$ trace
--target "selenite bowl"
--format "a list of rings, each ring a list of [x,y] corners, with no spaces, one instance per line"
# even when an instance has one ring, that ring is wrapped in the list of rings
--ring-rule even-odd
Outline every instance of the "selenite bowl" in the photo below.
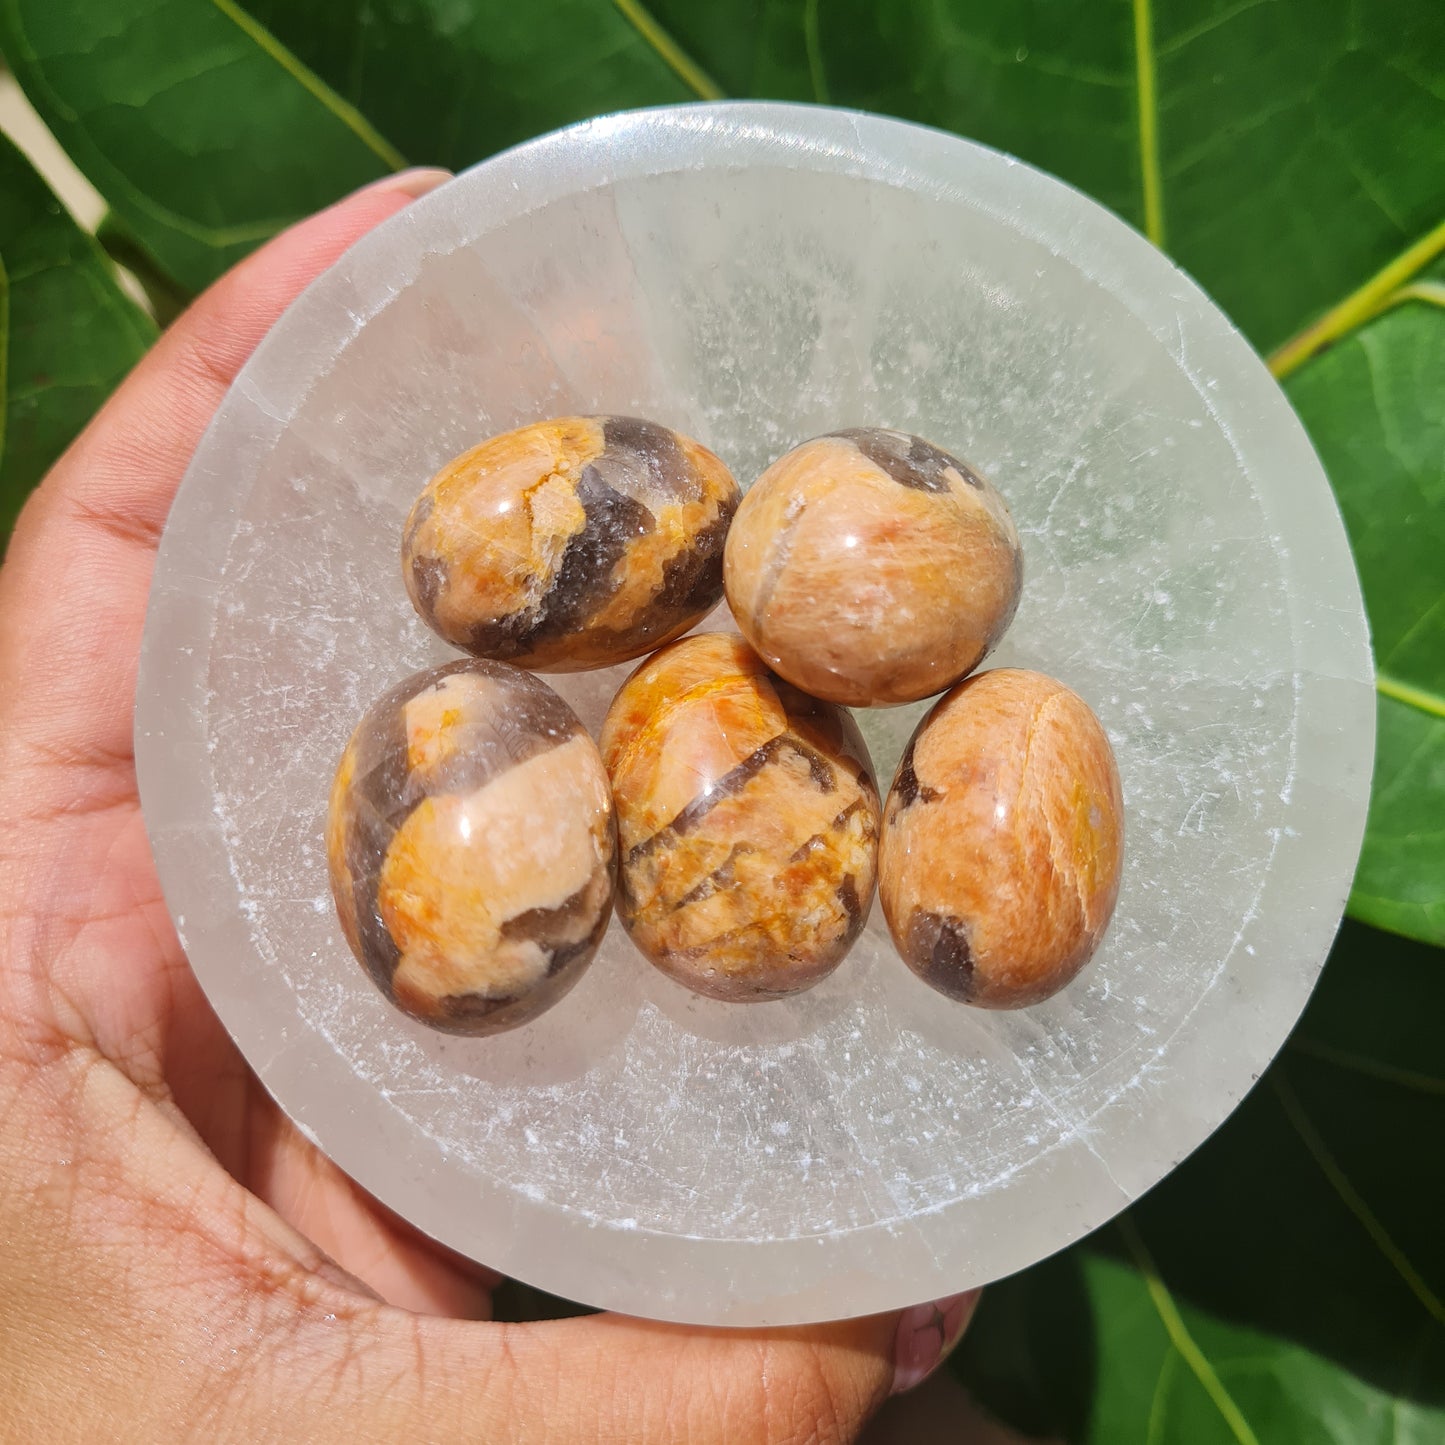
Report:
[[[1336,506],[1304,432],[1262,363],[1203,293],[1137,233],[1071,188],[999,153],[923,128],[826,108],[729,103],[603,118],[524,145],[457,177],[360,241],[292,306],[243,371],[194,457],[162,542],[145,637],[136,752],[147,822],[171,911],[201,985],[260,1078],[305,1135],[383,1202],[446,1245],[560,1295],[645,1316],[719,1325],[787,1324],[882,1310],[944,1295],[1019,1270],[1095,1228],[1156,1182],[1226,1117],[1280,1046],[1307,998],[1341,915],[1363,828],[1373,749],[1372,671],[1358,584]],[[329,779],[348,734],[369,703],[409,672],[456,655],[423,627],[405,596],[397,552],[407,507],[440,464],[485,436],[546,415],[617,412],[659,419],[719,452],[744,485],[791,444],[836,427],[882,425],[919,433],[983,470],[1007,496],[1024,542],[1023,605],[991,665],[1024,665],[1059,676],[1095,708],[1116,749],[1127,807],[1127,857],[1116,917],[1094,962],[1063,994],[1019,1013],[977,1011],[935,995],[898,960],[877,907],[854,951],[822,985],[785,1001],[742,1006],[697,999],[644,963],[615,921],[588,973],[558,1006],[519,1030],[478,1040],[439,1035],[393,1009],[349,953],[331,906],[322,836]],[[859,714],[883,785],[926,704]],[[550,679],[594,731],[628,667]]]

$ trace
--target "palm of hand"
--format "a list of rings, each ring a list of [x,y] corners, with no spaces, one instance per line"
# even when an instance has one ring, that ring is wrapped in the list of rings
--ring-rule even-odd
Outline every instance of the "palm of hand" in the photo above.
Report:
[[[299,1268],[315,1269],[321,1261],[307,1239],[354,1277],[356,1291],[424,1312],[486,1317],[488,1299],[479,1273],[447,1258],[368,1197],[300,1135],[260,1086],[211,1010],[186,962],[163,902],[141,819],[127,721],[97,710],[81,717],[64,755],[90,764],[57,769],[45,813],[35,819],[29,908],[22,925],[46,946],[47,972],[30,980],[38,1007],[31,1018],[58,1056],[70,1055],[66,1071],[111,1068],[138,1091],[148,1130],[161,1123],[182,1140],[197,1136],[239,1188],[208,1192],[203,1211],[186,1210],[174,1223],[224,1249],[244,1240],[249,1193],[267,1204],[304,1234],[287,1249]],[[140,1140],[121,1137],[114,1142],[132,1161],[142,1156]]]
[[[317,1277],[334,1280],[342,1308],[378,1298],[421,1311],[485,1317],[488,1297],[479,1273],[442,1253],[387,1214],[298,1134],[256,1082],[206,1003],[187,964],[165,909],[140,814],[130,734],[136,660],[155,545],[169,500],[201,428],[296,277],[281,269],[233,286],[186,336],[168,338],[110,407],[118,419],[85,435],[59,465],[18,529],[0,588],[0,655],[9,684],[0,703],[0,866],[14,907],[3,920],[5,947],[0,976],[0,1081],[13,1116],[24,1116],[32,1160],[79,1230],[89,1220],[114,1244],[136,1240],[156,1263],[186,1257],[198,1278],[288,1275],[304,1304]],[[322,266],[358,232],[356,219],[291,262]],[[370,208],[372,224],[405,199],[376,197]]]

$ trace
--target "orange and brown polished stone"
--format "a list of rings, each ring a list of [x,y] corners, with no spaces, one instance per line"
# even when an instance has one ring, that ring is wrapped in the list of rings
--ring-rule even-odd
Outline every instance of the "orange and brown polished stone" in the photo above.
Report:
[[[563,418],[539,422],[490,439],[448,463],[422,491],[405,525],[402,556],[405,585],[421,617],[447,641],[473,654],[546,671],[568,671],[602,667],[638,656],[688,631],[722,596],[722,559],[725,536],[738,503],[738,486],[720,459],[696,442],[645,419],[610,416]]]
[[[747,1001],[781,997],[811,986],[835,969],[862,928],[874,888],[879,799],[866,747],[852,719],[839,708],[805,695],[774,675],[739,638],[705,633],[676,643],[650,658],[623,686],[609,710],[601,735],[602,752],[616,799],[620,841],[619,914],[641,952],[658,967],[691,990],[724,1000]]]
[[[731,609],[744,636],[775,671],[808,693],[851,706],[895,705],[942,691],[977,666],[1002,635],[1016,610],[1022,579],[1022,558],[1015,526],[999,492],[966,464],[918,437],[886,429],[851,429],[806,441],[770,465],[743,499],[725,545],[725,585]]]
[[[571,709],[543,682],[507,664],[467,659],[413,675],[383,696],[365,714],[343,753],[331,790],[326,847],[333,892],[343,931],[354,953],[384,993],[405,1012],[443,1031],[466,1034],[490,1033],[525,1022],[556,1002],[576,981],[596,950],[610,916],[615,874],[615,827],[607,779],[596,747]]]
[[[905,752],[886,804],[880,851],[880,899],[895,942],[909,966],[941,993],[981,1007],[1012,1008],[1038,1003],[1069,983],[1092,956],[1109,922],[1117,898],[1123,854],[1123,806],[1118,772],[1107,736],[1086,703],[1062,684],[1037,672],[1002,668],[971,677],[945,695],[922,722]]]

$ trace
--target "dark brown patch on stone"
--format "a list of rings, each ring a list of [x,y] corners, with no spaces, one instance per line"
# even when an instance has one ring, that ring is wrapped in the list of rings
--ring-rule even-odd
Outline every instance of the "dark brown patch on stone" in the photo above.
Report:
[[[892,789],[900,804],[900,809],[905,809],[920,801],[927,803],[936,800],[940,795],[939,790],[921,784],[916,774],[914,762],[914,744],[911,740],[903,755]]]
[[[920,909],[912,915],[908,925],[907,950],[909,962],[924,980],[947,996],[963,1002],[970,1002],[975,995],[973,958],[965,924],[955,917]]]
[[[352,906],[364,966],[380,986],[387,989],[401,955],[380,913],[378,890],[381,872],[392,838],[422,796],[408,779],[406,730],[400,704],[389,707],[386,732],[379,738],[364,739],[358,748],[350,795],[341,803],[344,810],[343,834],[345,863],[353,882]]]
[[[736,498],[722,499],[717,517],[698,532],[691,545],[671,558],[664,568],[663,580],[653,601],[663,613],[677,616],[710,609],[722,597],[724,544],[736,509]]]
[[[412,556],[411,569],[414,591],[418,605],[429,614],[434,614],[437,601],[448,582],[448,568],[439,558],[423,554]]]
[[[601,417],[605,451],[609,453],[629,453],[663,495],[675,498],[696,494],[697,486],[691,465],[675,434],[670,429],[640,418],[621,416]]]
[[[466,794],[477,790],[505,771],[561,744],[585,729],[567,704],[540,680],[514,667],[483,658],[444,664],[427,674],[422,686],[411,685],[396,709],[400,719],[405,702],[441,685],[451,674],[466,673],[488,677],[501,685],[493,707],[480,704],[476,713],[466,712],[456,725],[465,740],[442,765],[428,773],[424,790],[418,783],[412,805],[425,794]]]
[[[805,755],[809,765],[810,774],[815,785],[825,794],[837,791],[838,784],[833,765],[830,761],[814,750],[794,743],[800,753]]]
[[[786,748],[795,752],[807,761],[812,779],[822,793],[836,791],[837,782],[828,760],[795,738],[781,733],[763,745],[714,782],[707,794],[694,799],[668,824],[651,837],[636,845],[628,852],[627,863],[632,863],[694,828],[721,802],[738,794]]]
[[[465,645],[478,654],[505,659],[528,655],[540,645],[582,628],[590,615],[599,609],[618,586],[612,574],[633,541],[655,528],[654,516],[645,506],[610,487],[593,464],[587,465],[580,476],[575,494],[584,511],[584,525],[568,542],[550,586],[536,608],[479,623],[470,632]]]
[[[660,645],[682,631],[717,604],[723,593],[723,549],[736,502],[728,498],[718,517],[699,532],[691,545],[686,544],[665,563],[662,581],[638,624],[622,630],[598,630],[592,637],[598,646],[614,638],[632,654]]]
[[[851,939],[862,926],[863,920],[861,903],[855,878],[851,873],[844,876],[837,890],[838,896],[848,918],[847,936]]]
[[[690,831],[720,802],[737,794],[772,761],[791,740],[782,734],[768,741],[714,782],[707,794],[694,799],[673,818],[671,822],[649,838],[634,846],[629,852],[627,861],[631,863],[649,854],[665,843]]]
[[[752,845],[738,843],[733,846],[727,858],[722,864],[679,899],[671,911],[676,911],[733,887],[736,882],[735,865],[737,858],[757,851]]]
[[[560,967],[559,960],[574,957],[578,951],[590,947],[590,936],[596,932],[596,920],[586,936],[580,942],[566,938],[596,905],[596,887],[591,879],[561,904],[549,908],[532,908],[502,923],[498,933],[505,939],[531,940],[550,954],[549,973]],[[602,920],[605,925],[608,910],[604,908]]]
[[[429,488],[418,499],[407,519],[403,541],[403,554],[409,554],[412,550],[417,533],[434,512],[435,498]]]
[[[898,484],[913,489],[934,493],[946,493],[951,489],[946,474],[952,468],[971,486],[981,490],[984,482],[970,467],[952,455],[918,437],[875,428],[854,428],[829,434],[852,442],[864,456]]]

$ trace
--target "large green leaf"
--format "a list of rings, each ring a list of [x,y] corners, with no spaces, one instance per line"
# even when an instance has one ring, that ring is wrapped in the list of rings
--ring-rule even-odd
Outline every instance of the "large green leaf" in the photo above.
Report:
[[[693,99],[717,89],[697,64],[681,53],[640,3],[621,0],[531,0],[525,4],[446,0],[383,0],[379,3],[337,4],[330,0],[248,0],[247,9],[404,151],[417,160],[458,168],[542,132],[607,111]]]
[[[1127,1216],[1073,1250],[991,1290],[957,1361],[964,1377],[997,1412],[1034,1431],[1055,1431],[1073,1442],[1241,1440],[1323,1443],[1445,1440],[1445,1237],[1438,1225],[1445,1192],[1445,1087],[1437,1022],[1445,1011],[1445,961],[1437,951],[1348,923],[1304,1018],[1283,1055],[1226,1125]]]
[[[154,338],[155,326],[118,288],[106,259],[9,140],[0,135],[0,388],[5,400],[0,419],[0,537],[4,536],[29,490]]]
[[[1445,313],[1427,284],[1413,297],[1358,330],[1290,378],[1289,391],[1329,471],[1345,518],[1368,603],[1381,689],[1378,762],[1367,836],[1350,906],[1356,917],[1445,944],[1445,390]]]
[[[343,7],[326,0],[252,0],[249,8],[397,144],[429,160],[465,164],[526,135],[602,110],[681,98],[689,92],[825,100],[915,119],[998,145],[1068,179],[1146,229],[1203,282],[1262,349],[1277,345],[1439,220],[1445,205],[1435,153],[1425,141],[1445,124],[1445,7],[1411,0],[1139,0],[654,0],[647,11],[632,0],[543,0],[525,8],[489,0],[393,0]]]
[[[232,0],[0,0],[0,46],[34,106],[132,234],[151,250],[165,271],[194,292],[259,243],[289,222],[404,161],[364,118],[327,88]]]

